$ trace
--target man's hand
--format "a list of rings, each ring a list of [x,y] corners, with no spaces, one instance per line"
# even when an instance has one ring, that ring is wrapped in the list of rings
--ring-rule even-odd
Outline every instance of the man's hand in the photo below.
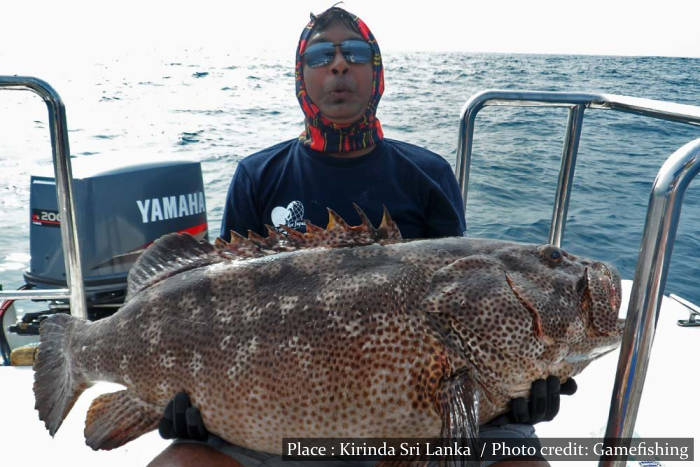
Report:
[[[188,396],[185,392],[180,392],[169,402],[165,409],[163,417],[160,422],[158,427],[160,435],[165,439],[170,439],[174,438],[187,439],[204,440],[208,437],[208,432],[204,426],[200,412],[197,408],[192,406]]]
[[[554,376],[549,376],[546,380],[540,379],[533,382],[529,400],[523,397],[512,399],[510,406],[510,411],[485,424],[497,426],[512,423],[517,423],[534,424],[543,421],[550,421],[557,415],[560,405],[560,395],[571,395],[575,393],[577,389],[577,385],[573,378],[569,378],[564,384],[560,384],[560,379]]]

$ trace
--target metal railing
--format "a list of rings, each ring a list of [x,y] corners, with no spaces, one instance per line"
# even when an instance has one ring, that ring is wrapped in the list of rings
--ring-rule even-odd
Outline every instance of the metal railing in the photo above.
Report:
[[[651,192],[645,225],[630,298],[606,432],[606,438],[630,438],[633,432],[659,313],[683,198],[687,186],[700,170],[700,137],[681,147],[668,158],[659,171]],[[483,107],[492,105],[569,107],[568,121],[557,188],[549,234],[549,243],[560,246],[564,230],[583,119],[583,113],[586,108],[610,109],[696,125],[700,125],[700,107],[618,95],[575,93],[489,90],[476,94],[465,104],[460,122],[456,174],[462,191],[465,210],[466,206],[475,117]],[[600,466],[625,466],[625,461],[601,461]]]
[[[700,171],[700,137],[681,147],[668,158],[659,170],[652,189],[628,308],[626,324],[622,342],[606,432],[606,438],[630,438],[633,432],[649,361],[651,348],[657,324],[673,246],[675,239],[684,194],[689,183]],[[600,461],[603,466],[623,466],[624,462]]]
[[[60,220],[60,226],[66,272],[67,288],[20,291],[0,291],[0,300],[37,299],[70,299],[71,313],[75,316],[87,319],[86,297],[82,271],[80,251],[74,204],[71,164],[64,104],[56,91],[45,81],[33,77],[11,76],[0,76],[0,89],[31,91],[40,96],[47,105],[55,176]]]
[[[568,210],[570,190],[573,179],[584,111],[586,108],[597,109],[607,109],[648,116],[661,119],[681,122],[700,126],[700,107],[632,97],[606,94],[525,91],[488,90],[476,94],[469,99],[462,110],[457,151],[456,174],[462,193],[465,210],[466,209],[475,119],[479,111],[485,106],[530,106],[569,107],[569,114],[558,184],[549,235],[549,243],[557,246],[561,245]]]

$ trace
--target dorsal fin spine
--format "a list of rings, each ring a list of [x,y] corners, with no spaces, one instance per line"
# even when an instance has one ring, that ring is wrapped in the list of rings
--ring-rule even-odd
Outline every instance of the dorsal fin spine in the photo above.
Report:
[[[324,229],[313,224],[305,219],[306,233],[302,233],[286,225],[280,225],[277,229],[266,224],[267,238],[251,230],[248,231],[248,238],[244,237],[236,232],[231,230],[231,242],[215,242],[216,248],[226,252],[227,257],[233,256],[242,259],[264,256],[280,252],[319,247],[349,247],[366,245],[377,242],[384,244],[393,243],[401,240],[400,232],[397,225],[391,218],[385,206],[380,228],[375,228],[365,213],[357,204],[353,203],[354,208],[360,217],[361,223],[356,226],[349,226],[345,220],[332,209],[328,209],[329,219],[328,226]]]

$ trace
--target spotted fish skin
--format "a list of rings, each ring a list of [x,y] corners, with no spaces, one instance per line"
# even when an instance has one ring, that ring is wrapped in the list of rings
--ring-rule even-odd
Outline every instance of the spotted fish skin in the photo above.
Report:
[[[206,427],[228,441],[254,450],[281,453],[283,437],[435,437],[444,434],[445,412],[439,402],[445,383],[467,374],[468,396],[480,424],[506,411],[509,399],[527,395],[532,381],[554,375],[564,380],[580,372],[590,361],[618,346],[623,326],[617,317],[620,300],[619,276],[610,265],[576,257],[555,247],[459,237],[416,241],[391,240],[354,246],[325,246],[281,251],[279,239],[255,253],[226,245],[206,246],[178,233],[160,240],[148,250],[130,280],[129,299],[114,316],[89,324],[65,315],[51,317],[41,326],[42,342],[36,364],[35,392],[40,415],[53,435],[81,391],[93,381],[104,380],[125,384],[127,390],[99,397],[90,408],[85,431],[87,443],[95,449],[112,449],[156,427],[167,401],[183,390],[200,410]]]

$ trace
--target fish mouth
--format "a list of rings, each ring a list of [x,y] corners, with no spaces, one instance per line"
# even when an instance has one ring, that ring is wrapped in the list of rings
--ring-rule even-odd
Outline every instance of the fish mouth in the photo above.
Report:
[[[621,283],[618,274],[613,272],[608,266],[603,263],[597,263],[600,274],[600,278],[602,279],[601,284],[604,288],[604,293],[608,295],[608,300],[611,311],[617,313],[621,304]],[[587,268],[587,274],[590,274],[590,269]],[[591,279],[587,277],[587,283]]]
[[[584,285],[581,297],[580,306],[581,317],[590,337],[603,336],[615,336],[620,335],[620,328],[617,317],[621,303],[621,282],[619,274],[613,269],[601,262],[597,262],[585,268],[583,279]]]
[[[608,302],[611,310],[617,317],[621,303],[621,281],[618,273],[603,263],[596,263],[600,272],[601,283],[604,288],[604,293],[608,295]]]

